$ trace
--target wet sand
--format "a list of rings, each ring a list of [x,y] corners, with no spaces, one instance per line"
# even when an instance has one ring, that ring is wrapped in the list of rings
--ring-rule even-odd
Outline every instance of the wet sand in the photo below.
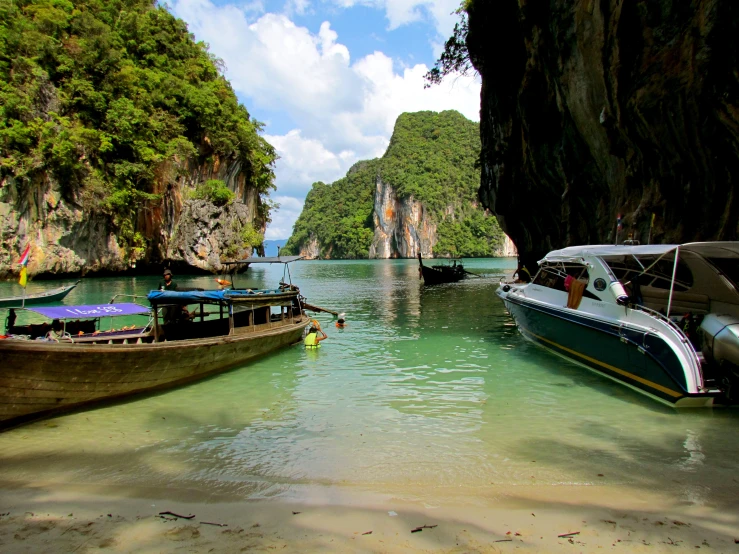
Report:
[[[54,552],[382,552],[391,553],[424,552],[452,553],[477,552],[586,552],[607,551],[660,553],[686,549],[708,552],[739,552],[739,512],[736,506],[715,507],[674,504],[674,499],[616,487],[550,486],[500,487],[465,500],[449,490],[449,497],[463,502],[443,501],[433,506],[408,503],[393,498],[343,490],[318,495],[310,502],[293,503],[282,500],[187,502],[188,490],[175,491],[72,485],[57,483],[38,484],[0,483],[0,551],[7,553]],[[441,499],[446,491],[438,491]]]

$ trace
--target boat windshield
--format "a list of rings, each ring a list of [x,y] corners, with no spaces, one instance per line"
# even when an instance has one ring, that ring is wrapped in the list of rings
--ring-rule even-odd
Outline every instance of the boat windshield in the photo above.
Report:
[[[539,270],[533,280],[533,284],[539,285],[561,291],[567,291],[565,284],[568,276],[586,283],[589,282],[589,275],[588,268],[584,265],[579,263],[557,262],[555,263],[542,263]]]

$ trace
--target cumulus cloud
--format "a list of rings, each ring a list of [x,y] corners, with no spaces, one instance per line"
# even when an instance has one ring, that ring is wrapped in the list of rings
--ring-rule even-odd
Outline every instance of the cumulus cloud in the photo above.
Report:
[[[304,202],[301,200],[291,196],[277,196],[274,200],[280,205],[280,209],[272,214],[272,220],[267,229],[265,235],[265,239],[276,240],[287,238],[292,234],[292,229],[295,222],[299,216],[302,210]]]
[[[278,179],[278,190],[280,194],[298,197],[305,197],[313,182],[320,181],[328,183],[332,182],[345,173],[351,164],[356,158],[356,153],[350,150],[342,151],[335,153],[327,149],[319,140],[303,137],[301,131],[296,129],[289,132],[285,135],[265,135],[265,139],[274,146],[281,158],[277,161],[276,172]]]
[[[316,34],[296,25],[284,14],[248,12],[234,5],[215,6],[210,0],[175,0],[172,6],[173,13],[185,20],[197,39],[209,43],[211,52],[225,61],[228,78],[239,95],[247,100],[247,107],[281,111],[293,121],[294,129],[286,134],[265,136],[281,157],[276,166],[277,193],[282,197],[294,197],[300,204],[314,181],[332,182],[343,176],[355,161],[380,157],[388,145],[395,121],[400,113],[413,111],[456,109],[472,120],[479,119],[479,83],[473,78],[450,78],[440,85],[425,90],[423,77],[429,68],[423,63],[397,71],[392,58],[379,51],[353,61],[350,53],[328,21],[322,23]],[[292,225],[284,223],[289,205],[281,201],[282,207],[273,217],[269,237],[282,238],[289,236]],[[427,10],[442,3],[401,0],[401,4],[411,11],[424,5]],[[288,5],[309,10],[309,3],[304,0],[292,1]],[[288,233],[281,237],[276,235],[277,228]]]

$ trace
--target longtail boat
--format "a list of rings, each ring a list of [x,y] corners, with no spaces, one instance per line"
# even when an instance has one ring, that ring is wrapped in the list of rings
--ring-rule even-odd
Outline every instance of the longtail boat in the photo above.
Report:
[[[422,259],[420,251],[418,254],[419,265],[419,276],[423,278],[424,284],[428,285],[457,282],[465,278],[468,273],[457,259],[453,259],[449,264],[438,264],[430,266],[424,265]]]
[[[212,375],[299,341],[309,320],[304,312],[299,288],[282,283],[278,289],[253,289],[194,291],[151,291],[147,297],[152,307],[131,303],[117,303],[86,306],[33,307],[23,309],[46,317],[52,323],[25,325],[15,325],[18,309],[9,309],[5,338],[0,339],[0,429],[105,400],[169,388]],[[144,316],[145,322],[121,327],[112,320],[126,322]],[[285,266],[299,256],[279,258]],[[249,258],[243,263],[262,263],[263,258]],[[186,308],[197,305],[191,312]]]
[[[74,284],[49,290],[44,292],[31,294],[23,296],[19,296],[0,298],[0,308],[13,307],[19,307],[52,303],[59,302],[67,296],[71,290],[75,288],[80,281],[74,282]]]

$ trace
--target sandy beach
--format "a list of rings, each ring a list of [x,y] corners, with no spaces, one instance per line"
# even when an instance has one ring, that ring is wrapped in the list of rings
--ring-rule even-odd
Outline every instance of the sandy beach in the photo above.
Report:
[[[739,551],[739,518],[735,505],[727,511],[716,507],[671,505],[672,500],[611,487],[532,487],[498,488],[462,505],[447,502],[436,506],[415,505],[396,500],[340,491],[332,498],[316,498],[314,502],[254,501],[186,502],[187,491],[154,491],[77,486],[58,483],[38,485],[3,483],[0,505],[0,551],[7,553],[54,552],[384,552],[391,553],[424,552],[454,553],[475,552],[582,552],[608,551],[660,553],[686,549],[725,553]]]

